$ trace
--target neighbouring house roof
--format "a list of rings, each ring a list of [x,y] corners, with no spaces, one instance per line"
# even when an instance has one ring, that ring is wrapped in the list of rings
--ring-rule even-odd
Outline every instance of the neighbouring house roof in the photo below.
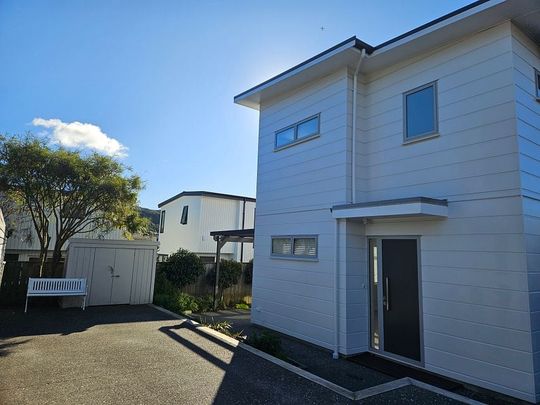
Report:
[[[258,109],[262,101],[302,86],[318,78],[331,73],[342,66],[355,67],[359,60],[359,54],[363,49],[367,55],[361,66],[362,73],[369,73],[392,65],[458,39],[464,36],[473,34],[505,21],[510,20],[537,42],[540,42],[540,1],[534,0],[479,0],[436,19],[376,46],[372,46],[360,40],[354,36],[252,88],[237,95],[234,99],[235,103]]]
[[[184,196],[204,196],[209,197],[226,199],[233,200],[239,200],[244,201],[256,202],[256,199],[251,197],[243,196],[228,194],[219,193],[204,191],[184,191],[158,204],[158,208],[159,208]]]

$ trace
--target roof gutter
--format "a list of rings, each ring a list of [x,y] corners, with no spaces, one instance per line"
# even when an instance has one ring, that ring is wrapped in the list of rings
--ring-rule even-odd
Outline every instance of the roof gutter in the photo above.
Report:
[[[357,115],[357,95],[358,77],[362,63],[366,55],[366,50],[364,47],[361,51],[360,55],[353,78],[353,82],[352,119],[352,156],[351,163],[352,167],[351,180],[351,199],[352,203],[356,203],[356,151]]]

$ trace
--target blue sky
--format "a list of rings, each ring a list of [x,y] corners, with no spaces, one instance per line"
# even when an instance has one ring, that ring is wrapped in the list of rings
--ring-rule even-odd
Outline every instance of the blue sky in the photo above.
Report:
[[[233,104],[235,95],[353,35],[371,44],[375,45],[469,3],[469,1],[398,0],[372,1],[281,1],[160,1],[106,0],[34,1],[0,0],[0,133],[21,134],[30,131],[39,134],[46,132],[67,145],[77,145],[77,136],[92,138],[94,147],[124,155],[121,159],[145,180],[146,186],[140,197],[142,206],[156,208],[158,203],[183,190],[204,190],[254,196],[256,185],[256,163],[258,112]]]

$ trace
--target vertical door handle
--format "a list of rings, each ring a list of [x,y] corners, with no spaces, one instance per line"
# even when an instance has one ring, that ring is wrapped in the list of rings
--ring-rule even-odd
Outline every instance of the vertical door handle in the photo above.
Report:
[[[390,297],[389,282],[389,278],[387,277],[385,277],[385,307],[386,311],[390,311]]]

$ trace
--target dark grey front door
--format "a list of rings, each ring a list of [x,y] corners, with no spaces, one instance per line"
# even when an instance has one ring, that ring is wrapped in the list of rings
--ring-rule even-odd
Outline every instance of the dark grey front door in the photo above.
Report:
[[[420,322],[419,305],[418,274],[417,239],[382,239],[382,295],[384,339],[383,351],[417,361],[421,361],[420,336]]]

